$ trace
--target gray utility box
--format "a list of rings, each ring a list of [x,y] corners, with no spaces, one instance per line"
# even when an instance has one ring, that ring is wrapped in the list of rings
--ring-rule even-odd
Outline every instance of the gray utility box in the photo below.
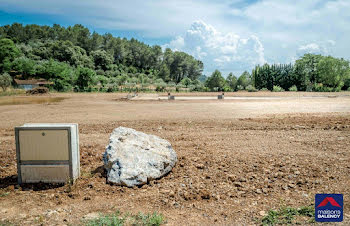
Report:
[[[49,183],[65,183],[69,181],[73,181],[80,176],[80,162],[78,124],[25,124],[22,126],[15,128],[16,145],[18,180],[19,183],[36,183],[40,182]]]
[[[218,99],[224,99],[224,95],[218,95]]]

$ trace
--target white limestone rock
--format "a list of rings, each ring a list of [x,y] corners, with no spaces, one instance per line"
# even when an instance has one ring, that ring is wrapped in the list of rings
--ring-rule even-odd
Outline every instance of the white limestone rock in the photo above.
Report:
[[[149,135],[130,128],[118,127],[112,133],[110,137],[109,144],[106,148],[103,158],[104,166],[107,171],[107,182],[119,185],[124,185],[131,187],[144,184],[151,180],[160,178],[170,172],[177,162],[177,156],[170,143],[166,140],[154,135]]]

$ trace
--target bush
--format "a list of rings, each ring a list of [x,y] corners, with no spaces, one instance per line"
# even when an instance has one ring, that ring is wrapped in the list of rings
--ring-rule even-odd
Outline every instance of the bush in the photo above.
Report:
[[[273,92],[284,92],[285,91],[282,87],[278,86],[273,86]]]
[[[350,87],[348,87],[347,91],[350,91]]]
[[[12,77],[9,74],[5,73],[1,75],[0,76],[0,87],[4,90],[2,91],[6,91],[7,88],[10,87],[12,81]]]
[[[260,91],[270,91],[266,88],[261,88]]]
[[[237,90],[243,90],[245,88],[241,85],[237,85]]]
[[[166,221],[163,215],[161,214],[156,213],[156,212],[152,214],[144,214],[139,212],[137,215],[132,215],[127,213],[123,215],[122,216],[118,210],[115,214],[102,215],[98,218],[90,220],[84,222],[86,226],[101,226],[99,225],[110,226],[134,225],[147,226],[158,226],[166,223]]]
[[[316,83],[315,85],[314,83],[313,89],[314,91],[319,92],[332,92],[340,90],[339,91],[341,90],[337,88],[338,87],[334,88],[325,86],[321,83]]]
[[[223,91],[226,92],[230,92],[232,90],[230,86],[226,85],[225,87],[224,85]]]
[[[262,225],[277,225],[281,224],[286,225],[290,225],[290,224],[294,225],[303,224],[301,225],[307,224],[314,223],[315,220],[314,215],[315,210],[313,206],[302,206],[304,207],[297,208],[287,207],[283,207],[277,210],[269,210],[266,216],[263,217],[261,221]]]
[[[294,92],[298,91],[296,86],[294,85],[290,87],[289,90],[289,91],[293,91]]]
[[[76,72],[77,76],[76,83],[76,85],[79,91],[91,91],[91,86],[93,82],[93,80],[96,75],[95,71],[92,70],[88,68],[83,68],[79,67]]]
[[[250,92],[257,92],[257,90],[254,86],[250,85],[249,84],[246,88],[247,91]]]

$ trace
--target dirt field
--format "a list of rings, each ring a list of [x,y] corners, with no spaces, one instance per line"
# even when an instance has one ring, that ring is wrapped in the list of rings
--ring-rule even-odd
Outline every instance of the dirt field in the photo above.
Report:
[[[212,100],[145,100],[133,101],[121,99],[127,94],[50,94],[53,98],[63,97],[61,102],[44,103],[28,99],[28,103],[22,102],[12,105],[0,105],[0,222],[10,222],[14,224],[73,225],[79,224],[84,217],[100,213],[107,213],[119,210],[123,213],[152,212],[156,211],[165,215],[169,225],[258,224],[264,212],[284,206],[296,207],[313,205],[315,193],[344,193],[345,215],[343,225],[350,225],[350,120],[350,93],[262,93],[228,93],[224,96],[284,97],[284,98]],[[21,187],[17,185],[14,127],[31,122],[69,122],[80,123],[81,177],[74,186],[42,185],[26,185]],[[110,134],[117,126],[125,126],[148,133],[157,135],[170,141],[177,153],[179,160],[173,171],[164,178],[135,189],[106,184],[102,164],[102,156]],[[209,94],[183,94],[183,96],[202,96]],[[0,97],[0,102],[12,103],[4,99],[10,97]]]

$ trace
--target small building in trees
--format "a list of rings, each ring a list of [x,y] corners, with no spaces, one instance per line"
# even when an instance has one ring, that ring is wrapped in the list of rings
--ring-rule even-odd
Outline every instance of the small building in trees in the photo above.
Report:
[[[31,90],[37,87],[48,86],[53,84],[53,82],[50,82],[44,79],[30,79],[26,80],[14,79],[14,84],[16,88],[27,90]]]

